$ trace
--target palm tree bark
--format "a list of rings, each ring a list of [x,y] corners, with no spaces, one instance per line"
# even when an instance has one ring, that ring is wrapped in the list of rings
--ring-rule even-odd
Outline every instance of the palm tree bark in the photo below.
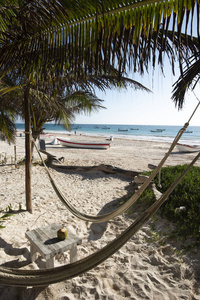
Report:
[[[29,93],[30,89],[29,85],[25,88],[24,93],[24,102],[25,108],[24,106],[25,112],[25,149],[26,153],[25,168],[26,172],[25,173],[25,180],[26,198],[26,208],[31,214],[32,212],[32,207],[31,188],[31,131],[30,112],[30,104]]]

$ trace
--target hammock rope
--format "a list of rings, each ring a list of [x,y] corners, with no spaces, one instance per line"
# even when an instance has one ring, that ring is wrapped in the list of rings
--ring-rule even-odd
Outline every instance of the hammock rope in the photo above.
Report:
[[[36,148],[43,163],[50,179],[50,181],[58,197],[71,213],[80,219],[91,222],[96,223],[106,222],[114,218],[123,213],[128,209],[136,202],[153,179],[154,179],[158,172],[159,172],[159,185],[161,186],[160,182],[161,170],[162,167],[174,148],[189,125],[190,122],[193,116],[198,108],[200,104],[199,100],[196,106],[189,119],[179,131],[173,141],[168,151],[164,157],[148,178],[139,189],[135,192],[133,196],[128,199],[125,203],[113,211],[109,213],[101,215],[95,216],[87,215],[79,211],[72,205],[70,203],[64,195],[56,184],[51,175],[42,157],[37,148],[36,146]]]
[[[157,167],[154,170],[139,189],[122,205],[111,212],[106,214],[94,216],[85,214],[77,210],[68,200],[64,195],[57,185],[51,174],[44,161],[36,145],[36,142],[35,145],[36,149],[42,161],[48,175],[53,188],[56,193],[58,197],[68,210],[74,215],[80,219],[91,222],[96,223],[106,222],[114,218],[123,213],[133,205],[139,198],[147,187],[157,174],[158,172],[160,173],[162,167],[174,148],[184,132],[187,128],[189,124],[189,122],[187,122],[179,131],[176,136],[168,151]]]
[[[155,202],[124,231],[116,238],[108,244],[98,251],[74,263],[69,264],[54,268],[37,270],[25,270],[21,269],[0,267],[0,284],[4,285],[13,286],[20,286],[24,287],[31,286],[44,286],[52,284],[73,278],[82,274],[94,268],[107,259],[117,251],[140,229],[154,214],[167,199],[181,180],[187,173],[198,159],[199,159],[200,155],[200,151],[193,160],[162,196]],[[183,133],[189,125],[189,122],[184,124],[184,126],[178,133],[171,146],[166,156],[162,159],[160,163],[155,169],[152,174],[157,174],[163,164],[180,138]],[[148,177],[152,179],[150,180],[146,180],[139,191],[139,193],[146,188],[147,184],[146,182],[149,182],[155,177],[155,175]],[[199,102],[194,112],[195,112],[200,103]],[[128,201],[133,198],[135,197],[131,197]],[[112,213],[108,215],[112,215]]]
[[[74,263],[69,264],[55,268],[35,270],[25,270],[13,268],[8,268],[0,267],[0,284],[4,285],[13,286],[20,286],[24,287],[29,286],[44,286],[73,278],[82,274],[94,268],[107,259],[122,247],[153,215],[160,207],[166,200],[181,180],[199,158],[200,156],[200,151],[193,160],[182,173],[174,182],[162,196],[155,202],[123,232],[120,235],[107,245],[98,251],[89,256]]]

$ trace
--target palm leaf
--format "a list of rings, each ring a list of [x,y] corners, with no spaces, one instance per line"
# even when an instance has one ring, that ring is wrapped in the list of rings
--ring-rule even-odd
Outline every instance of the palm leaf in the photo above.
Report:
[[[179,37],[177,32],[172,38],[172,32],[168,32],[168,41],[172,41],[173,38],[173,46],[179,53],[179,61],[181,74],[177,81],[174,83],[173,88],[172,95],[172,99],[180,110],[183,106],[186,92],[189,89],[193,90],[196,86],[200,79],[200,43],[198,37],[192,37],[189,35],[181,35],[181,44],[179,41]]]
[[[130,54],[134,53],[133,61],[135,68],[142,72],[144,68],[139,58],[142,50],[139,46],[140,40],[144,31],[147,38],[143,40],[144,46],[149,52],[145,59],[149,60],[152,52],[153,58],[153,64],[155,64],[155,51],[157,43],[157,37],[160,31],[166,30],[159,26],[165,22],[166,17],[173,16],[174,22],[174,29],[176,24],[180,35],[184,20],[183,19],[185,12],[189,13],[191,8],[200,1],[192,1],[193,5],[180,0],[170,1],[165,1],[165,5],[160,1],[130,1],[128,5],[125,1],[103,1],[103,8],[100,1],[78,1],[72,5],[72,1],[35,1],[26,6],[11,10],[15,17],[12,18],[12,25],[8,12],[7,14],[2,29],[0,42],[2,46],[0,50],[1,57],[0,64],[5,66],[10,69],[18,68],[19,74],[26,74],[26,77],[30,79],[29,74],[34,72],[38,75],[30,78],[38,82],[44,75],[44,70],[48,67],[53,78],[56,72],[57,74],[63,72],[63,63],[68,71],[73,70],[75,77],[79,75],[79,66],[84,63],[87,67],[87,73],[96,72],[95,63],[99,58],[99,54],[103,52],[104,68],[104,72],[108,69],[114,60],[120,67],[118,72],[123,72],[127,63],[127,59]],[[144,7],[148,7],[148,18],[151,22],[145,22],[143,16],[145,11]],[[66,55],[61,61],[59,49],[66,49]],[[154,47],[149,47],[149,41],[153,36]],[[86,24],[85,31],[87,35],[80,34],[83,29],[82,24]],[[127,29],[134,37],[133,41],[126,31]],[[192,12],[196,12],[198,20],[198,11],[197,9]],[[61,37],[65,31],[65,39]],[[98,7],[98,15],[95,14]],[[113,27],[113,17],[115,25]],[[24,27],[26,23],[26,30]],[[167,10],[167,16],[165,12]]]
[[[200,59],[196,61],[196,59],[194,59],[190,66],[186,69],[173,86],[174,86],[172,98],[176,105],[178,105],[179,108],[182,108],[184,101],[185,94],[188,89],[192,89],[192,91],[200,80]],[[192,61],[192,57],[191,56],[191,61]]]

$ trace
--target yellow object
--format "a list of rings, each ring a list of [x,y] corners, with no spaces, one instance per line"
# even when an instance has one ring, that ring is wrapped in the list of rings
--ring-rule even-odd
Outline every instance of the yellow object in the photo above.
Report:
[[[66,228],[61,228],[63,229],[59,229],[57,232],[57,236],[59,240],[65,240],[67,237],[68,232]]]

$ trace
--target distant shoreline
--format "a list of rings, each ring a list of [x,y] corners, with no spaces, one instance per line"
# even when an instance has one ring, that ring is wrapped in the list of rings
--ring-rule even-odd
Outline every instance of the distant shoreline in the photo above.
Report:
[[[122,134],[105,131],[105,132],[84,131],[84,127],[82,130],[73,130],[69,131],[65,130],[58,130],[58,128],[54,130],[51,127],[50,131],[48,128],[44,130],[44,135],[50,134],[54,136],[55,137],[59,137],[59,135],[70,136],[74,137],[75,136],[97,137],[102,138],[111,139],[118,139],[138,141],[148,141],[155,142],[168,143],[172,143],[175,137],[178,132],[179,128],[174,129],[173,134],[173,136],[167,135],[162,134],[162,132],[160,132],[153,134],[145,135],[145,132],[141,132],[137,131],[137,135],[129,134]],[[199,128],[199,136],[198,138],[198,134],[194,136],[193,135],[184,133],[180,140],[181,143],[192,145],[200,145],[200,126]],[[22,129],[17,128],[17,132],[22,133],[24,132],[24,129],[20,128]],[[135,129],[134,132],[136,131]]]

